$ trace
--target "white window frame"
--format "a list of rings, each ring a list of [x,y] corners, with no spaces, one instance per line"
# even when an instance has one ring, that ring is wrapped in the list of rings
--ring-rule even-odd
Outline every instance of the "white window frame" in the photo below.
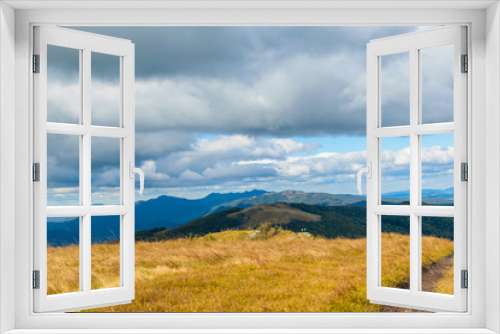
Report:
[[[134,266],[135,262],[135,201],[134,180],[131,176],[135,158],[135,153],[134,44],[127,40],[72,30],[59,27],[48,27],[43,25],[34,27],[34,54],[39,55],[39,73],[33,76],[34,90],[34,148],[34,162],[39,163],[39,181],[33,184],[34,200],[34,269],[39,271],[39,289],[34,289],[34,312],[68,311],[86,309],[102,306],[130,303],[134,298],[135,282]],[[47,123],[47,45],[54,45],[78,50],[80,61],[80,124]],[[47,295],[47,225],[45,220],[49,217],[79,217],[79,251],[80,283],[78,292]],[[79,206],[47,206],[47,134],[78,135],[80,143],[79,158],[80,175],[79,180]],[[120,287],[91,290],[91,221],[94,216],[119,216],[120,264]],[[92,87],[91,72],[93,51],[118,57],[120,72],[120,86],[119,127],[98,126],[92,125],[91,114],[91,91]],[[119,194],[121,202],[117,205],[91,205],[91,146],[92,138],[115,138],[119,141],[120,189]]]
[[[13,333],[35,333],[42,329],[70,333],[80,329],[88,329],[87,333],[116,332],[144,332],[145,328],[174,332],[179,328],[210,329],[215,332],[248,332],[248,328],[254,328],[253,332],[279,332],[301,328],[294,332],[344,332],[349,329],[349,333],[406,332],[440,332],[488,333],[500,332],[500,267],[499,258],[500,230],[498,224],[500,217],[500,174],[498,168],[500,161],[499,111],[500,107],[500,14],[497,1],[436,1],[430,2],[406,1],[390,2],[380,1],[362,2],[352,1],[238,2],[226,3],[214,1],[200,3],[196,2],[131,2],[82,1],[72,5],[67,2],[24,1],[9,1],[0,4],[0,67],[2,74],[0,81],[0,160],[0,180],[13,187],[15,193],[14,204],[10,198],[12,189],[0,188],[0,297],[0,331],[16,329]],[[419,25],[464,24],[468,26],[470,67],[468,102],[470,112],[468,122],[470,163],[469,200],[468,216],[469,227],[468,262],[470,285],[468,291],[469,311],[465,313],[403,314],[320,313],[316,314],[73,314],[34,314],[31,284],[32,206],[32,184],[30,180],[32,130],[31,65],[32,27],[36,24],[79,25],[393,25]],[[54,9],[62,6],[74,6],[87,9]],[[6,129],[9,125],[15,128],[15,133]],[[15,182],[9,181],[15,169]],[[9,5],[26,9],[13,10]],[[13,203],[16,212],[8,210]],[[107,6],[115,10],[97,9]],[[15,63],[15,74],[11,69]],[[140,326],[142,330],[131,330]],[[127,6],[135,9],[122,9]]]
[[[367,298],[373,303],[428,310],[455,311],[462,312],[466,310],[467,289],[461,289],[461,270],[467,270],[467,226],[466,222],[467,214],[467,182],[461,181],[460,171],[462,162],[467,164],[467,73],[461,73],[461,56],[467,54],[466,26],[448,26],[373,40],[367,45],[367,160],[371,175],[367,180]],[[422,232],[421,218],[426,217],[452,217],[454,221],[454,294],[450,295],[421,291],[422,273],[421,257],[422,253]],[[422,81],[421,50],[444,45],[453,45],[453,83],[453,106],[454,121],[449,123],[422,124]],[[454,206],[422,206],[421,136],[432,134],[451,134],[454,139],[454,172],[453,176],[454,192]],[[382,243],[381,239],[382,227],[382,218],[385,214],[409,217],[410,265],[410,289],[401,289],[381,286],[382,268]],[[409,124],[404,126],[383,127],[381,100],[384,93],[381,89],[382,67],[382,58],[388,55],[404,53],[409,54]],[[381,161],[383,138],[400,137],[408,138],[410,146],[409,181],[410,205],[382,205],[382,178]]]

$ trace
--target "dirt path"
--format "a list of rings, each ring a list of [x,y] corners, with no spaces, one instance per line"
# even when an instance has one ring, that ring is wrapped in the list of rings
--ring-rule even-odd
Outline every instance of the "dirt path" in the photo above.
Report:
[[[424,268],[422,279],[422,291],[435,291],[437,282],[441,279],[446,271],[453,266],[453,253],[438,263],[433,264],[428,267]],[[381,306],[379,313],[380,312],[425,312],[423,311],[398,307],[388,306]],[[408,288],[409,285],[408,282],[404,282],[401,284],[401,288]]]

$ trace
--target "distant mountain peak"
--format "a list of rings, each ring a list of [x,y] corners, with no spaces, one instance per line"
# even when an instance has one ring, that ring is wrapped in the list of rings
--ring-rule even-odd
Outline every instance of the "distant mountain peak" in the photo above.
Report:
[[[285,190],[279,193],[286,196],[301,194],[299,195],[306,194],[305,192],[296,190],[288,189],[286,190]]]
[[[249,190],[241,192],[237,192],[219,193],[211,193],[203,198],[204,199],[225,196],[251,196],[249,197],[259,196],[263,194],[268,193],[268,191],[260,189],[252,189],[254,190]]]

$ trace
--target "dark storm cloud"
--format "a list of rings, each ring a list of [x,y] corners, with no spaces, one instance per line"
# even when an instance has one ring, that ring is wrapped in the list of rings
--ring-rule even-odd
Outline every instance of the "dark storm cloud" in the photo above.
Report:
[[[365,52],[366,43],[373,39],[415,31],[413,27],[240,27],[71,27],[69,28],[131,40],[135,44],[136,56],[136,75],[138,79],[150,77],[177,76],[189,76],[219,78],[230,77],[246,80],[276,65],[285,59],[301,54],[316,56],[323,56],[345,50],[353,55]],[[96,65],[101,76],[112,75],[112,70],[107,66],[113,62],[109,59]],[[65,66],[64,55],[55,59]],[[74,65],[67,70],[75,70]]]
[[[75,136],[55,134],[47,134],[47,188],[70,187],[79,187],[79,137]]]
[[[319,56],[297,55],[281,62],[263,73],[260,77],[250,82],[233,79],[186,77],[179,77],[136,81],[136,107],[138,111],[136,126],[139,131],[182,130],[190,132],[260,135],[283,137],[292,136],[316,136],[325,134],[334,135],[364,135],[366,126],[365,107],[365,76],[364,67],[360,67],[350,54],[342,52],[333,55]],[[361,64],[365,62],[364,57],[359,56]]]
[[[196,138],[194,133],[179,131],[163,131],[154,131],[136,132],[136,164],[139,164],[143,161],[150,159],[164,156],[176,152],[189,150],[191,146],[195,141]]]
[[[136,165],[146,167],[147,178],[157,184],[163,186],[196,184],[200,182],[220,182],[245,178],[274,177],[281,170],[287,170],[288,175],[314,169],[305,162],[298,169],[297,160],[291,159],[284,165],[277,163],[287,159],[291,153],[286,151],[278,157],[254,152],[270,146],[265,140],[257,140],[263,136],[271,137],[341,135],[364,136],[366,129],[366,44],[373,39],[415,31],[410,27],[85,27],[76,29],[133,40],[136,46]],[[92,79],[92,121],[94,125],[111,125],[117,114],[117,63],[115,57],[97,55],[93,56]],[[54,92],[47,97],[54,119],[61,121],[75,99],[70,93],[78,90],[78,68],[74,52],[56,50],[50,54],[50,62],[57,66],[49,80],[53,80]],[[94,185],[114,186],[119,175],[115,145],[103,143],[92,149],[92,169]],[[383,99],[389,103],[384,112],[392,122],[398,121],[409,100],[397,75],[384,88]],[[196,135],[201,133],[227,136],[217,145],[224,146],[236,141],[239,135],[258,139],[250,145],[256,150],[242,150],[240,146],[217,155],[199,148]],[[78,174],[78,165],[72,165],[70,174],[53,172],[62,179],[56,186],[75,186],[75,178]],[[402,62],[393,62],[384,66],[383,70],[390,74],[404,73],[409,71]],[[432,96],[443,83],[442,79],[434,77],[428,80],[432,85]],[[274,159],[273,168],[267,163],[240,164],[255,159]],[[52,163],[56,172],[60,161],[67,163],[65,155],[57,155]],[[442,101],[428,105],[434,108],[448,103]],[[439,69],[440,59],[433,66]]]
[[[411,27],[77,27],[73,27],[80,30],[132,40],[136,45],[136,111],[136,128],[139,133],[168,130],[175,131],[281,136],[354,135],[364,135],[366,126],[365,119],[365,103],[366,43],[372,39],[409,32],[416,29]],[[92,72],[100,80],[109,81],[116,69],[109,58],[94,62]],[[399,108],[393,108],[394,112],[386,111],[390,115],[400,113]]]

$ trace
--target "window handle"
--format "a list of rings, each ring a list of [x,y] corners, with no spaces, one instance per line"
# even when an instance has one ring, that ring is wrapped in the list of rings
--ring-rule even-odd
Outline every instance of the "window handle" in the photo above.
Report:
[[[368,162],[366,167],[361,168],[357,173],[357,186],[358,192],[361,196],[362,195],[361,184],[361,177],[363,173],[367,173],[367,178],[370,179],[372,175],[371,172],[371,162]]]
[[[134,162],[131,161],[129,164],[129,169],[130,173],[129,175],[131,179],[134,179],[136,173],[139,174],[140,178],[140,189],[139,194],[141,195],[143,194],[144,186],[144,172],[139,168],[134,167]]]

